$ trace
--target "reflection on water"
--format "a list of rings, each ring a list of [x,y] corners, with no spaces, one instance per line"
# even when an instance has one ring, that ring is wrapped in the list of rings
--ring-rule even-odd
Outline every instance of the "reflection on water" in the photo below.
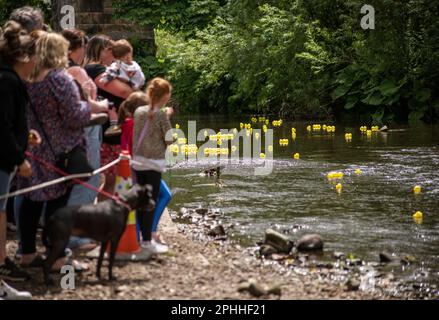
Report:
[[[253,176],[253,164],[250,159],[225,166],[221,177],[225,186],[221,188],[216,186],[213,179],[198,175],[208,164],[193,161],[180,163],[172,167],[165,176],[175,194],[170,208],[207,206],[218,207],[224,211],[226,223],[234,223],[233,237],[245,244],[251,245],[262,237],[264,230],[273,224],[289,230],[295,225],[305,226],[292,236],[296,237],[305,232],[320,233],[326,241],[326,250],[350,253],[370,261],[377,261],[379,252],[388,251],[415,257],[417,262],[406,274],[408,278],[424,281],[439,282],[439,126],[398,127],[386,134],[376,133],[370,139],[360,134],[358,128],[345,128],[338,125],[336,135],[308,133],[305,127],[310,123],[284,123],[283,127],[275,129],[273,173],[267,176]],[[213,118],[196,118],[199,129],[210,128],[217,130],[239,127],[239,122],[247,119],[228,120]],[[344,172],[343,190],[340,195],[336,193],[334,185],[327,180],[326,174],[334,170]],[[412,214],[419,210],[424,213],[423,224],[413,222]],[[283,148],[278,144],[280,138],[290,138],[290,146]],[[411,190],[416,185],[422,185],[423,193],[415,196]],[[297,128],[297,138],[295,142],[291,142],[291,127]],[[352,142],[346,143],[344,136],[345,132],[353,132]],[[301,160],[294,160],[291,155],[296,152],[300,152]],[[187,126],[187,119],[178,119],[183,129]],[[355,174],[356,169],[361,169],[362,175]]]

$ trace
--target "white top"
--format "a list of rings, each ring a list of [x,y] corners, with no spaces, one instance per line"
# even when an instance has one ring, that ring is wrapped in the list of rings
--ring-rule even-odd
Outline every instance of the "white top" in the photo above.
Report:
[[[144,157],[138,155],[134,155],[132,164],[132,168],[137,171],[147,171],[151,170],[163,173],[166,172],[166,159],[148,159]]]

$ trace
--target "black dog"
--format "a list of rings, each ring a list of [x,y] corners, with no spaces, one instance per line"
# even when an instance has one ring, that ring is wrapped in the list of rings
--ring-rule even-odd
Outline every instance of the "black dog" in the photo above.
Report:
[[[74,206],[60,209],[51,216],[47,222],[44,231],[43,239],[46,239],[50,252],[44,263],[44,274],[45,282],[48,286],[53,283],[50,277],[50,270],[55,262],[65,250],[69,241],[70,236],[74,235],[86,237],[101,242],[101,247],[98,261],[96,274],[99,279],[101,278],[101,268],[105,251],[109,243],[110,244],[109,265],[109,280],[114,280],[112,273],[112,269],[117,248],[121,237],[125,229],[130,210],[150,208],[156,205],[152,199],[152,189],[150,185],[142,186],[136,185],[124,194],[118,195],[122,203],[112,199],[94,205]]]

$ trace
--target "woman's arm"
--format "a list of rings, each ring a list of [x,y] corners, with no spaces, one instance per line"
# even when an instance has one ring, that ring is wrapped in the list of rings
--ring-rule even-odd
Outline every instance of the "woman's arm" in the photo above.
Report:
[[[100,75],[95,79],[95,85],[96,83],[97,87],[113,95],[121,98],[126,99],[128,98],[130,94],[134,92],[134,89],[132,88],[127,84],[117,79],[115,79],[107,83],[102,83],[100,79],[106,75],[104,73]]]
[[[70,76],[63,72],[59,72],[54,75],[51,81],[52,90],[56,100],[58,103],[59,113],[63,118],[65,127],[76,128],[84,127],[90,121],[91,111],[87,101],[81,101],[78,88]]]

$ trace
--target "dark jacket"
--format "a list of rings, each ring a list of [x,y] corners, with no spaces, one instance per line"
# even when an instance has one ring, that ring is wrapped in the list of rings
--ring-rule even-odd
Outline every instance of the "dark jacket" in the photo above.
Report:
[[[6,64],[0,62],[0,169],[9,173],[13,171],[15,167],[22,164],[25,159],[24,153],[27,148],[29,131],[28,129],[26,116],[29,102],[29,98],[25,84],[11,67]]]

